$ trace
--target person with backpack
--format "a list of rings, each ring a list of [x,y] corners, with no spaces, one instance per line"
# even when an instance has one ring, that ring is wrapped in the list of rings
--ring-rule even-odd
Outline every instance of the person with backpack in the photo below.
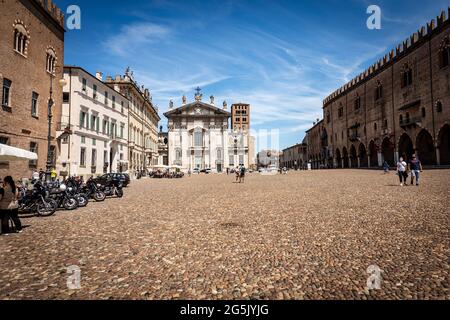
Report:
[[[4,234],[10,233],[9,223],[10,219],[13,221],[16,231],[20,233],[22,230],[22,225],[20,220],[18,216],[18,190],[16,186],[12,177],[8,175],[4,180],[0,188],[0,206],[1,228],[1,233]]]
[[[244,165],[241,165],[240,169],[239,178],[239,183],[245,183],[245,177],[246,169]]]

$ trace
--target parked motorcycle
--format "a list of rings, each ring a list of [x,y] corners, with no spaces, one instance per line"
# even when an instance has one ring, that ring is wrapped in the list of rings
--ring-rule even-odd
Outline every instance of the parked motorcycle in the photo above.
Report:
[[[97,202],[101,202],[105,200],[107,198],[106,197],[105,193],[101,190],[99,188],[97,184],[93,178],[90,178],[86,183],[86,184],[82,189],[82,193],[87,196],[88,199],[93,199]]]
[[[67,188],[66,184],[61,184],[58,189],[54,188],[52,189],[50,193],[50,197],[54,199],[58,205],[58,208],[64,208],[67,210],[74,210],[78,208],[78,201],[76,197],[72,195],[71,194],[71,188]]]
[[[112,181],[107,182],[104,186],[100,187],[107,197],[117,196],[118,198],[122,198],[124,194],[123,191],[123,184],[120,182],[114,180],[110,180]]]
[[[39,182],[34,185],[32,190],[28,190],[24,188],[20,188],[19,205],[19,212],[24,213],[34,213],[39,216],[46,217],[52,216],[56,211],[58,207],[57,202],[49,197],[49,193],[47,189]]]

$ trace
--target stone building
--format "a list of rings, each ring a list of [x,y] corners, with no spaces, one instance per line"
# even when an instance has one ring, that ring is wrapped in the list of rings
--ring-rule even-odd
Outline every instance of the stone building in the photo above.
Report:
[[[52,97],[54,101],[52,109],[53,119],[51,127],[51,157],[55,163],[57,153],[56,130],[61,111],[62,95],[62,88],[58,85],[63,76],[64,54],[64,16],[51,0],[8,0],[0,2],[1,17],[0,22],[0,84],[3,88],[0,92],[0,143],[32,151],[38,154],[38,161],[23,161],[0,162],[0,176],[12,175],[16,178],[29,177],[33,170],[45,169],[47,160],[48,122],[48,104],[50,97],[50,88],[52,87]]]
[[[101,73],[97,73],[96,77],[80,67],[65,66],[64,71],[65,85],[63,95],[62,113],[57,132],[60,152],[57,163],[57,169],[62,175],[90,177],[107,173],[128,172],[128,108],[129,102],[127,97],[116,91],[103,82]]]
[[[444,12],[418,31],[365,71],[326,98],[323,104],[324,120],[324,133],[328,138],[329,153],[325,160],[328,164],[333,163],[335,167],[379,167],[386,161],[393,166],[401,155],[408,160],[415,152],[424,165],[450,165],[450,29],[449,10],[448,15]],[[321,143],[316,138],[314,143]],[[317,144],[315,151],[320,150]]]
[[[312,168],[315,169],[324,168],[329,166],[329,162],[327,160],[330,156],[330,150],[328,144],[328,138],[327,131],[325,127],[324,121],[318,119],[314,124],[314,126],[306,132],[307,156],[308,160],[311,164]]]
[[[130,102],[129,109],[129,145],[129,168],[130,174],[134,177],[140,171],[149,170],[154,166],[158,164],[158,124],[161,119],[158,114],[157,108],[153,105],[150,91],[143,86],[139,87],[133,76],[133,72],[128,68],[124,76],[117,75],[114,80],[109,75],[106,79],[106,83],[113,88],[127,97]]]
[[[307,151],[307,138],[306,136],[302,143],[299,143],[283,150],[280,156],[280,167],[290,169],[303,169],[307,167],[308,160]]]
[[[229,134],[229,119],[231,115],[227,110],[227,105],[225,101],[222,108],[217,107],[214,101],[214,97],[210,97],[210,103],[203,102],[201,93],[198,87],[194,102],[187,103],[187,98],[183,95],[181,107],[175,108],[173,102],[170,102],[169,111],[164,114],[168,119],[168,129],[169,149],[168,153],[169,161],[169,165],[174,165],[181,166],[184,171],[199,169],[210,169],[214,172],[223,172],[225,168],[236,164],[234,154],[235,146],[236,148],[236,153],[240,151],[240,144],[241,139],[234,140]],[[233,162],[229,156],[229,148],[232,148]]]

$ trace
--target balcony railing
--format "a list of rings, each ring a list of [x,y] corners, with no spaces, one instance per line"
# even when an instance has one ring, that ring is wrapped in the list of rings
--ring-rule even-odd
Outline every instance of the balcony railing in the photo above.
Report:
[[[361,138],[359,134],[353,134],[349,136],[349,140],[352,142],[355,142],[360,141]]]
[[[420,117],[414,117],[410,118],[407,118],[400,121],[400,126],[403,128],[409,127],[420,126],[422,125],[422,118]]]

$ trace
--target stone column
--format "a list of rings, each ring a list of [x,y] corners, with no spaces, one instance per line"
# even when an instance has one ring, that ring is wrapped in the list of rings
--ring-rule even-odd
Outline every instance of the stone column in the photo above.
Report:
[[[381,152],[378,152],[378,166],[381,167],[383,166],[383,156]]]
[[[440,158],[440,151],[439,147],[437,147],[435,148],[436,152],[436,162],[439,167],[441,165]]]
[[[344,159],[342,157],[341,162],[341,166],[343,170],[345,167],[344,163]]]
[[[395,164],[394,165],[399,161],[399,153],[397,149],[394,153],[394,160]]]
[[[368,168],[371,168],[371,156],[369,155],[367,156],[368,160],[367,158],[368,162]]]
[[[352,160],[350,156],[348,158],[349,168],[352,168]]]
[[[357,157],[358,168],[362,167],[361,166],[361,161],[360,157]]]

